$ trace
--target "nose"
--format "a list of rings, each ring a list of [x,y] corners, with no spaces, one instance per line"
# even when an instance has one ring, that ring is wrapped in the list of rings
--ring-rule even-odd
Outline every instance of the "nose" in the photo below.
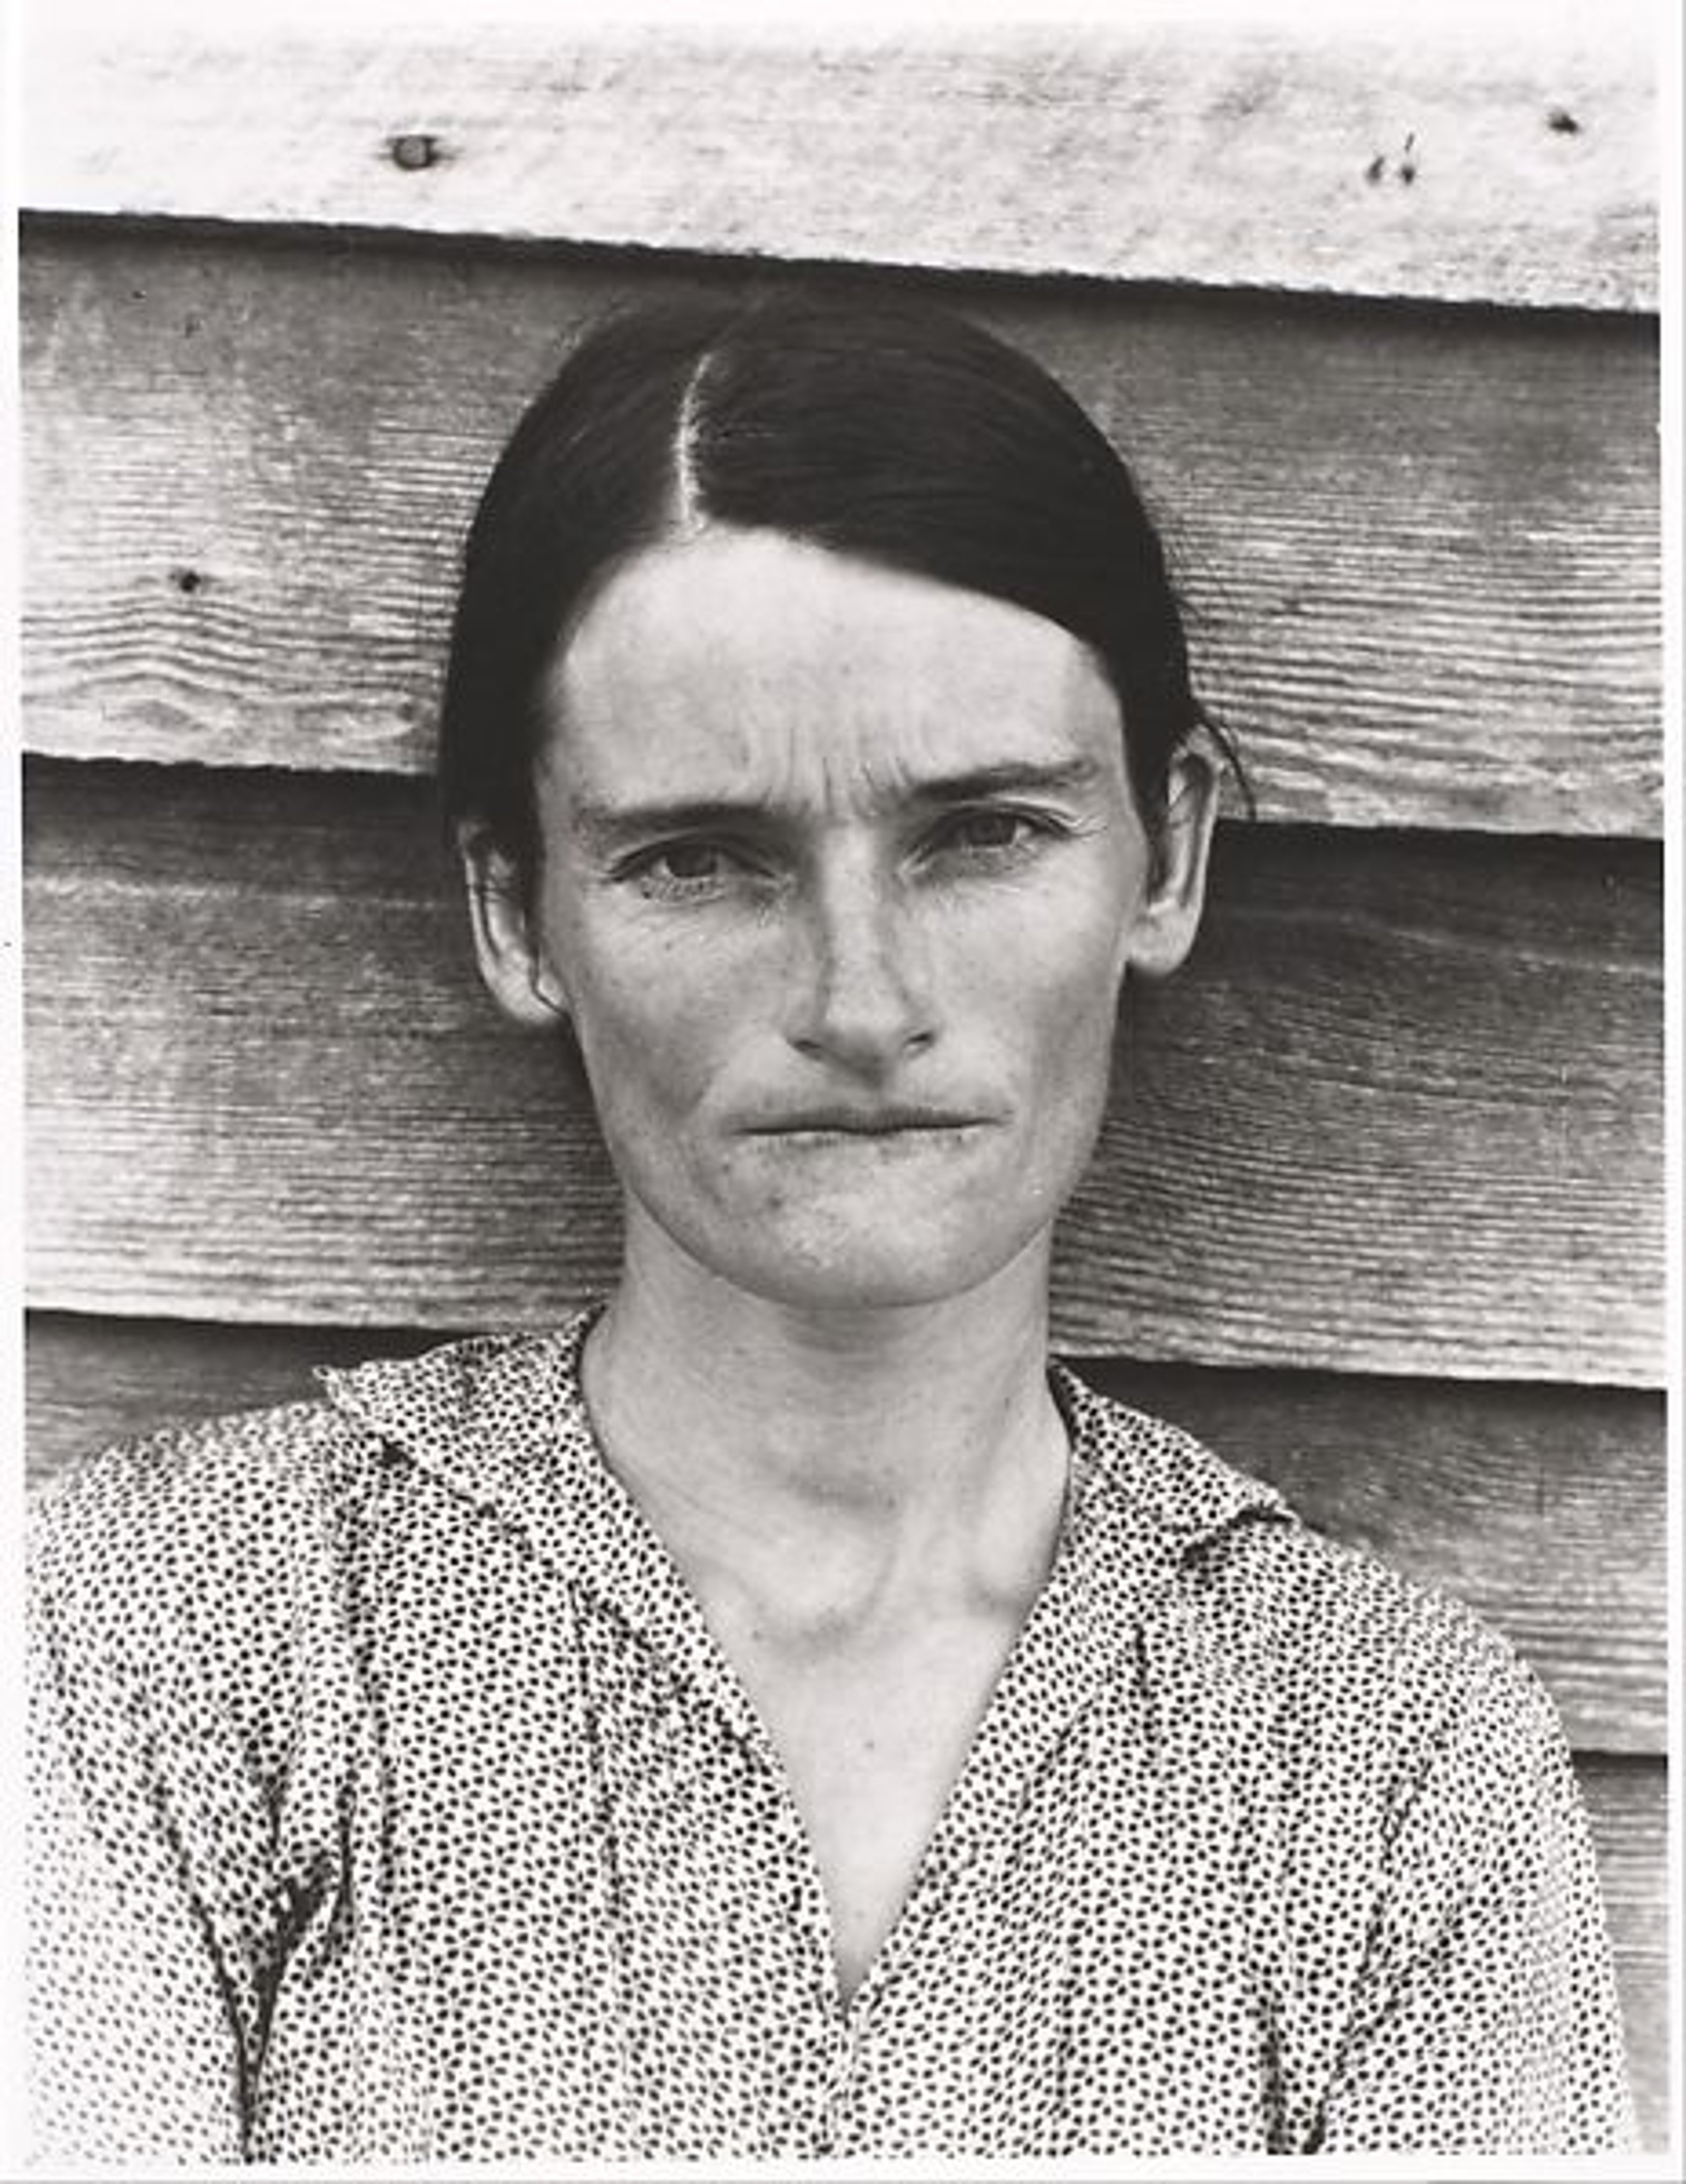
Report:
[[[803,960],[794,970],[790,1035],[793,1045],[811,1059],[828,1061],[857,1076],[883,1078],[907,1057],[931,1045],[935,1034],[930,978],[918,920],[893,873],[880,870],[870,855],[839,851],[813,877],[805,900]]]

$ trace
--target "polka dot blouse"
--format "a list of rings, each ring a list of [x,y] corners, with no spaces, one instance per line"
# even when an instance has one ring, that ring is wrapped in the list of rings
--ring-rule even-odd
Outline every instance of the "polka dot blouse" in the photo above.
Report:
[[[577,1381],[584,1318],[550,1337],[482,1338],[324,1378],[324,1397],[109,1451],[48,1498],[35,1540],[36,1781],[32,1965],[37,2150],[50,2159],[409,2163],[532,2158],[981,2157],[1371,2150],[1557,2153],[1631,2144],[1620,2030],[1588,1838],[1549,1702],[1504,1643],[1466,1613],[1301,1527],[1280,1499],[1173,1429],[1101,1398],[1054,1368],[1073,1441],[1073,1483],[1060,1546],[879,1956],[843,2006],[823,1890],[775,1751],[666,1552],[596,1451]]]

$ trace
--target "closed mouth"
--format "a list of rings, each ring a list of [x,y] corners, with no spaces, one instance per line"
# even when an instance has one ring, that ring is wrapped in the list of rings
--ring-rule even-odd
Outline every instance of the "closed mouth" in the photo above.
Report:
[[[756,1127],[750,1134],[778,1137],[857,1136],[881,1137],[918,1133],[948,1133],[981,1127],[985,1119],[976,1115],[922,1108],[879,1110],[864,1113],[849,1111],[820,1110],[804,1112]]]

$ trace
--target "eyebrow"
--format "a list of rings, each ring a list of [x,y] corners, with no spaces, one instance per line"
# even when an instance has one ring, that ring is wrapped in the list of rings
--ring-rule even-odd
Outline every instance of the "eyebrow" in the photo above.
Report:
[[[575,832],[595,847],[611,848],[630,840],[792,820],[799,814],[766,798],[724,796],[626,805],[582,797],[573,802],[572,821]],[[916,807],[939,809],[1008,795],[1069,796],[1094,788],[1103,770],[1090,757],[1048,763],[1004,760],[949,775],[934,776],[908,784],[904,801]]]

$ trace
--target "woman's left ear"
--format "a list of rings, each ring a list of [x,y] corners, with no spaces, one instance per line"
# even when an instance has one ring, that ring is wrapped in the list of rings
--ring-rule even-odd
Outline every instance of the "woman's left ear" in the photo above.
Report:
[[[1197,934],[1205,899],[1208,864],[1219,804],[1219,778],[1211,761],[1198,751],[1183,751],[1172,760],[1168,774],[1164,806],[1153,843],[1153,866],[1147,889],[1135,920],[1127,959],[1132,968],[1150,978],[1164,977],[1179,967],[1188,955]]]

